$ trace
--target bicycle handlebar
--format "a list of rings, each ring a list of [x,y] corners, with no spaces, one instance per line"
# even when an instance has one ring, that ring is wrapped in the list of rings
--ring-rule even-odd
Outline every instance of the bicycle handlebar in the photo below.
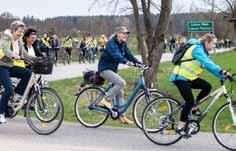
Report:
[[[232,74],[232,76],[226,76],[227,79],[231,82],[236,82],[236,73]]]
[[[139,68],[143,70],[147,70],[149,67],[148,66],[144,64],[139,64],[137,63],[132,66]]]

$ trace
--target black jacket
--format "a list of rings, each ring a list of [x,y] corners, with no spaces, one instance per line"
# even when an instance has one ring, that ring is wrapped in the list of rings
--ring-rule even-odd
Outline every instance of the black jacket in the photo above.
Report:
[[[36,57],[42,57],[43,55],[40,49],[40,44],[39,40],[36,40],[32,46],[33,46],[35,53]],[[27,43],[24,43],[24,47],[27,52],[28,52],[28,48],[26,44]]]

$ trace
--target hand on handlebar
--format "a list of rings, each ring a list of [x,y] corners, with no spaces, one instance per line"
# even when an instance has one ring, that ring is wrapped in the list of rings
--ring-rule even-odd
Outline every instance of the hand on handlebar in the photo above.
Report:
[[[134,66],[135,64],[132,62],[128,61],[127,60],[126,65],[130,66]]]
[[[230,72],[226,70],[222,70],[221,74],[225,76],[225,78],[230,79],[228,80],[233,81],[233,76]]]
[[[22,58],[18,55],[14,54],[13,54],[12,59],[19,60]]]

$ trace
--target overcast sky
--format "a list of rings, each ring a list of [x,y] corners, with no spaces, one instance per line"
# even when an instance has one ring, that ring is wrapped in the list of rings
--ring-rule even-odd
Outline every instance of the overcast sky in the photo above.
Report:
[[[113,14],[114,8],[114,6],[110,5],[108,3],[104,3],[111,0],[100,0],[99,3],[97,1],[95,6],[91,4],[95,1],[93,0],[37,0],[39,1],[31,0],[1,0],[0,10],[0,14],[3,12],[7,11],[11,13],[15,16],[21,17],[26,16],[33,16],[41,19],[58,16],[68,16],[66,15],[74,16],[97,15],[106,15]],[[173,6],[174,10],[172,11],[177,12],[188,12],[190,9],[192,5],[193,7],[192,3],[196,3],[193,5],[195,6],[200,4],[198,4],[200,0],[174,0]],[[130,8],[130,3],[128,2],[124,2],[128,0],[120,0],[119,6],[121,7],[117,9],[116,14],[128,14],[132,11],[128,10],[119,9],[126,7],[126,8]],[[155,1],[161,1],[159,0],[152,0]],[[90,7],[93,6],[92,8]]]

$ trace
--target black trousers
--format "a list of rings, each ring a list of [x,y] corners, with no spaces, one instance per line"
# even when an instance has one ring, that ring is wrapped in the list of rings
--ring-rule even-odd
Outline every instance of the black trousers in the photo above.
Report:
[[[182,110],[180,119],[182,122],[186,122],[188,118],[188,116],[191,110],[195,103],[193,94],[192,93],[192,89],[201,89],[201,90],[196,99],[196,103],[197,102],[209,94],[211,90],[211,84],[206,81],[202,79],[198,78],[192,81],[188,81],[178,80],[174,82],[186,103]]]

